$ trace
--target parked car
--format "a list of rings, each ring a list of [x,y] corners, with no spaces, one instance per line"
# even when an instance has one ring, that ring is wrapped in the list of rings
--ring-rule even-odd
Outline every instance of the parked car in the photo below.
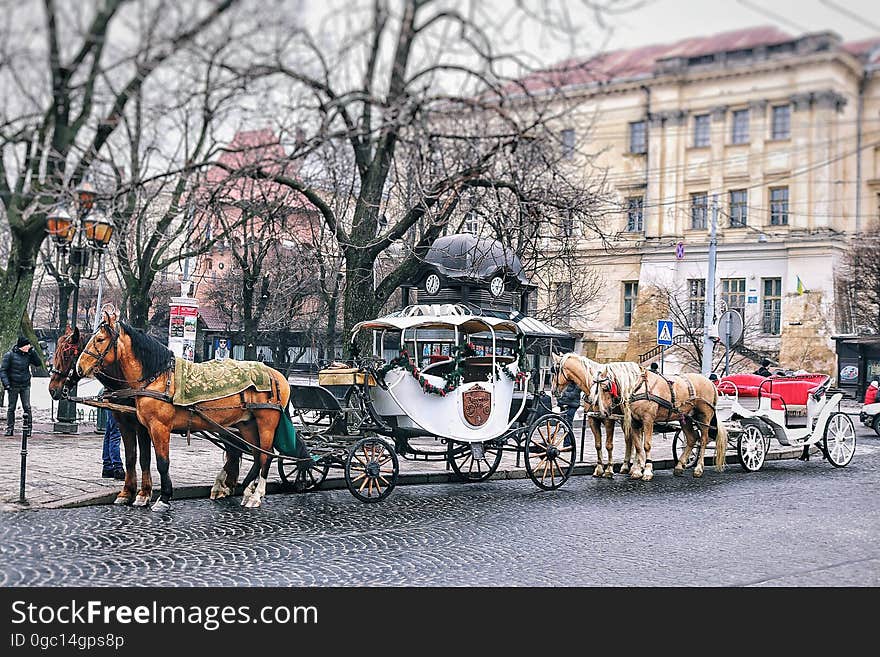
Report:
[[[874,429],[878,436],[880,436],[880,402],[869,404],[862,407],[859,415],[860,421],[866,426]]]

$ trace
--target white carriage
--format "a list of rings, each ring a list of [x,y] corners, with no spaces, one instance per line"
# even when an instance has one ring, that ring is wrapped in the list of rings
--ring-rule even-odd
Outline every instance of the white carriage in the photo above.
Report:
[[[516,452],[518,464],[522,457],[528,474],[541,489],[557,489],[571,476],[576,458],[572,429],[564,417],[552,411],[547,395],[530,393],[530,373],[525,370],[524,335],[514,320],[473,314],[465,307],[454,305],[419,305],[353,326],[351,340],[354,353],[369,344],[373,355],[327,368],[320,371],[317,385],[293,385],[291,399],[301,430],[314,454],[322,454],[307,473],[290,471],[280,464],[282,480],[295,478],[300,488],[314,488],[322,482],[330,466],[344,467],[349,490],[361,500],[371,502],[383,499],[392,491],[398,476],[398,456],[412,460],[444,460],[462,481],[482,481],[494,475],[505,452]],[[351,449],[344,447],[349,441],[357,441]]]

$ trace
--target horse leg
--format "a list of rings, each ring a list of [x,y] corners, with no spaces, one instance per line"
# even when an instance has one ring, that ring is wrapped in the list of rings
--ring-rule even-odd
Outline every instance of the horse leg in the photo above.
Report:
[[[258,450],[252,449],[253,463],[243,482],[243,489],[241,505],[246,506],[250,498],[255,492],[257,484],[256,480],[260,464]],[[249,444],[255,447],[260,444],[260,434],[255,419],[252,418],[236,425],[244,440]]]
[[[590,416],[589,421],[590,428],[594,436],[595,447],[597,454],[597,464],[593,474],[594,477],[599,477],[603,476],[604,469],[603,464],[601,442],[601,428],[599,420]]]
[[[630,432],[630,439],[635,450],[635,454],[631,468],[630,477],[632,479],[638,480],[642,478],[643,474],[644,454],[642,438],[642,431],[641,427],[631,427]]]
[[[645,481],[649,481],[653,479],[653,466],[650,455],[652,443],[653,431],[653,418],[649,417],[643,422],[644,450],[645,458],[643,462],[644,464],[644,468],[642,480]]]
[[[125,455],[125,477],[123,488],[114,501],[114,504],[126,505],[131,503],[135,497],[137,485],[136,463],[137,459],[137,445],[136,424],[131,424],[122,414],[118,414],[117,420],[122,438]]]
[[[272,458],[267,452],[271,453],[274,441],[276,429],[280,420],[280,413],[270,410],[256,412],[256,419],[260,440],[259,444],[262,451],[259,454],[260,471],[255,491],[245,505],[250,508],[260,507],[266,495],[267,481]]]
[[[604,474],[604,478],[613,478],[613,459],[612,461],[613,446],[614,420],[610,419],[605,419],[604,424],[606,435],[605,445],[607,453],[607,465]]]
[[[633,444],[632,435],[628,432],[624,431],[625,449],[625,455],[619,473],[624,474],[629,473],[631,464],[633,460]]]
[[[151,457],[152,444],[149,432],[144,426],[138,423],[136,427],[136,431],[139,454],[139,459],[141,471],[141,485],[132,506],[142,507],[147,506],[151,500],[152,494]]]
[[[704,457],[706,448],[708,441],[708,426],[700,426],[700,448],[694,470],[693,477],[700,477],[703,475],[704,465]],[[696,432],[695,434],[695,440],[696,438]]]
[[[682,431],[685,437],[685,447],[674,468],[673,474],[676,476],[680,476],[684,473],[685,465],[690,456],[691,452],[695,445],[696,439],[690,427],[686,422],[682,422]]]
[[[241,453],[232,447],[225,450],[225,462],[215,479],[210,495],[210,499],[219,499],[233,495],[237,483],[240,465]]]
[[[153,445],[156,454],[157,468],[159,472],[161,481],[160,497],[152,506],[152,511],[163,511],[170,508],[170,503],[173,493],[173,488],[169,473],[170,460],[169,456],[170,430],[168,426],[158,422],[153,422],[149,427]]]

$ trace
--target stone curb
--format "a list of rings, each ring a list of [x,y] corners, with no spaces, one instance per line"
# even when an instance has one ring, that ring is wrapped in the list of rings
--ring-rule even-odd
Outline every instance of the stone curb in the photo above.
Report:
[[[111,505],[116,497],[117,491],[97,494],[86,494],[65,500],[38,506],[34,509],[73,508],[100,505]],[[400,473],[397,486],[461,483],[452,472],[446,473]],[[209,497],[211,489],[210,485],[186,485],[174,488],[174,499],[201,499]],[[511,480],[526,479],[528,475],[523,467],[504,470],[498,470],[489,480]],[[766,456],[766,461],[795,459],[801,454],[801,448],[793,450],[771,451]],[[336,490],[345,489],[346,485],[343,476],[326,479],[319,490]],[[596,463],[583,463],[575,466],[572,476],[591,476]],[[662,459],[653,461],[655,471],[673,469],[675,462],[671,459]],[[279,482],[272,481],[267,484],[267,494],[288,493]],[[728,462],[728,467],[739,467],[736,463]],[[712,466],[707,459],[707,468]]]

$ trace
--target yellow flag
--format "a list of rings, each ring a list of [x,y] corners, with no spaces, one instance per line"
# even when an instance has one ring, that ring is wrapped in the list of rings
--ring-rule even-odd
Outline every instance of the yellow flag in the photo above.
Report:
[[[798,275],[797,277],[797,292],[800,296],[801,295],[803,294],[805,290],[802,282]]]

